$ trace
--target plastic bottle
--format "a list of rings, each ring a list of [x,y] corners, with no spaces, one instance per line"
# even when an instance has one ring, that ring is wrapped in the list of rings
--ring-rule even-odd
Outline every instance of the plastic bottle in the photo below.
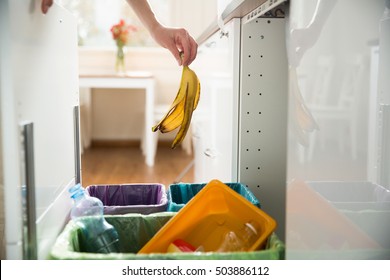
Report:
[[[243,243],[243,250],[246,251],[250,249],[257,240],[259,238],[260,232],[259,226],[255,221],[251,221],[244,224],[243,228],[241,231],[241,239]]]
[[[114,253],[120,251],[119,244],[119,237],[115,228],[104,219],[103,212],[103,203],[98,198],[89,196],[81,186],[80,183],[69,189],[71,197],[75,202],[71,211],[71,217],[81,230],[80,251],[94,253]]]
[[[251,222],[247,222],[243,224],[242,228],[240,228],[237,232],[233,231],[228,231],[223,237],[221,244],[217,250],[217,252],[229,252],[244,251],[248,251],[253,245],[256,241],[259,235],[259,227],[256,222],[252,221]]]

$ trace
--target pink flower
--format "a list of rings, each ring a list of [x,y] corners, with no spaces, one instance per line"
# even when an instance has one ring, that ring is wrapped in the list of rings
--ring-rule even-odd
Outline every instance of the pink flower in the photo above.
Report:
[[[136,32],[137,30],[136,26],[132,25],[127,25],[123,19],[121,19],[118,24],[113,25],[110,30],[112,34],[112,36],[118,46],[124,46],[128,41],[130,32]]]

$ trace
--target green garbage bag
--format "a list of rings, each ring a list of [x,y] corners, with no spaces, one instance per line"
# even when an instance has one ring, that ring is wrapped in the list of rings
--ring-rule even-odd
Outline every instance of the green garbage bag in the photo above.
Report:
[[[204,183],[199,183],[195,184],[191,183],[179,183],[177,184],[171,184],[168,189],[168,207],[167,211],[178,212],[182,208],[198,193],[208,184]],[[259,208],[261,208],[260,202],[247,186],[241,183],[224,183],[229,187],[236,192],[245,198],[254,205]]]
[[[135,213],[122,215],[106,215],[105,219],[116,228],[119,235],[121,253],[100,254],[80,252],[80,247],[79,229],[73,221],[70,221],[58,237],[50,252],[49,259],[66,260],[64,259],[75,260],[97,260],[101,259],[110,260],[120,260],[143,259],[147,260],[154,259],[218,259],[268,259],[273,260],[280,259],[284,259],[284,253],[285,247],[283,242],[274,234],[270,235],[266,248],[263,250],[251,252],[228,252],[224,253],[208,252],[182,253],[174,253],[136,254],[165,224],[170,219],[177,213],[175,212],[161,212],[148,215],[138,214]]]

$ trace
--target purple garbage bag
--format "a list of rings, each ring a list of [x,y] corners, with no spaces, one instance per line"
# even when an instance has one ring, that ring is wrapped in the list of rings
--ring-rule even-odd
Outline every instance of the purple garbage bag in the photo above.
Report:
[[[164,185],[155,183],[156,184],[129,184],[107,185],[91,185],[86,188],[88,194],[101,200],[104,206],[104,213],[109,215],[133,213],[148,214],[166,211],[168,203],[166,190]]]

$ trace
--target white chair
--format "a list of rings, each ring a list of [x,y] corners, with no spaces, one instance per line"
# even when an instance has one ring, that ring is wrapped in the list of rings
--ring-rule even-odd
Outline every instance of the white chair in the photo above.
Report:
[[[334,76],[336,68],[335,62],[332,57],[321,57],[318,62],[317,73],[315,74],[313,86],[310,90],[311,96],[308,96],[308,106],[319,126],[319,130],[312,133],[307,156],[307,160],[311,160],[318,143],[322,149],[324,149],[328,138],[335,137],[340,152],[345,152],[345,147],[349,147],[349,152],[354,160],[357,156],[357,144],[358,106],[357,102],[360,98],[356,95],[359,93],[364,73],[365,63],[362,55],[356,55],[340,66],[344,70],[339,78]],[[339,87],[335,85],[337,81],[340,81]]]

